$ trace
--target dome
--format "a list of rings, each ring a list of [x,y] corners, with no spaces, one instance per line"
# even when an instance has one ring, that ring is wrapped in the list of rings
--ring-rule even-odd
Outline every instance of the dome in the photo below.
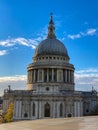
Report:
[[[62,42],[55,38],[48,38],[44,40],[38,45],[38,47],[36,49],[34,57],[38,56],[47,55],[54,55],[67,56],[68,58],[68,55],[67,50]]]
[[[55,29],[54,24],[52,18],[52,14],[50,17],[49,27],[48,28],[48,32],[47,39],[43,40],[38,46],[36,49],[34,57],[45,55],[54,55],[67,56],[69,58],[67,51],[67,50],[62,42],[57,39],[56,40],[55,32],[54,34]]]

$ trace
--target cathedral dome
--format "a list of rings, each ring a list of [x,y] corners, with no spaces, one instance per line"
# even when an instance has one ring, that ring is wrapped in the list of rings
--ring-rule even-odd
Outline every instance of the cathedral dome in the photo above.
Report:
[[[56,38],[54,31],[55,29],[54,24],[52,19],[52,15],[51,14],[48,30],[48,35],[46,39],[41,42],[40,43],[37,47],[35,51],[34,57],[45,55],[56,55],[65,56],[69,58],[66,47],[65,47],[63,43],[57,39]]]
[[[36,49],[34,57],[35,56],[36,58],[36,56],[49,55],[55,55],[68,56],[67,50],[62,42],[55,38],[48,38],[44,40],[38,45],[38,47]]]

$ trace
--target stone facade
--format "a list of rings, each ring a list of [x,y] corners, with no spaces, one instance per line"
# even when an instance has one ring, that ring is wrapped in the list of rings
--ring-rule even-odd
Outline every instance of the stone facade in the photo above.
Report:
[[[55,29],[53,21],[51,16],[48,29],[48,34],[47,39],[43,40],[37,47],[33,58],[33,63],[29,64],[27,69],[28,71],[27,86],[27,90],[11,90],[10,86],[9,89],[4,91],[3,102],[3,112],[6,112],[7,109],[10,101],[14,102],[14,112],[13,119],[17,120],[28,119],[50,118],[70,117],[72,117],[70,116],[77,117],[85,115],[88,115],[95,110],[97,103],[97,98],[98,100],[97,94],[95,91],[87,92],[75,91],[74,86],[74,66],[68,62],[70,58],[69,58],[67,50],[62,42],[57,39],[56,38],[54,31]]]

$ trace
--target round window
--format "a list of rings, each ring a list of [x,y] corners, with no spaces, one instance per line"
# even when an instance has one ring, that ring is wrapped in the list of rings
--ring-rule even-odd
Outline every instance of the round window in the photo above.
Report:
[[[49,87],[47,87],[46,90],[49,91]]]

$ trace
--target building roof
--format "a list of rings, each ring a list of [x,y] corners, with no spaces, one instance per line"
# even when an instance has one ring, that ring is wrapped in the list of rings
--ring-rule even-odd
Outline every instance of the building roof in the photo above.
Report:
[[[55,29],[54,24],[52,18],[52,14],[50,17],[49,27],[48,28],[48,32],[47,39],[43,40],[37,47],[35,51],[35,53],[34,57],[45,55],[56,55],[65,56],[69,58],[66,47],[65,47],[63,43],[57,39],[56,40],[55,31],[54,33]]]

